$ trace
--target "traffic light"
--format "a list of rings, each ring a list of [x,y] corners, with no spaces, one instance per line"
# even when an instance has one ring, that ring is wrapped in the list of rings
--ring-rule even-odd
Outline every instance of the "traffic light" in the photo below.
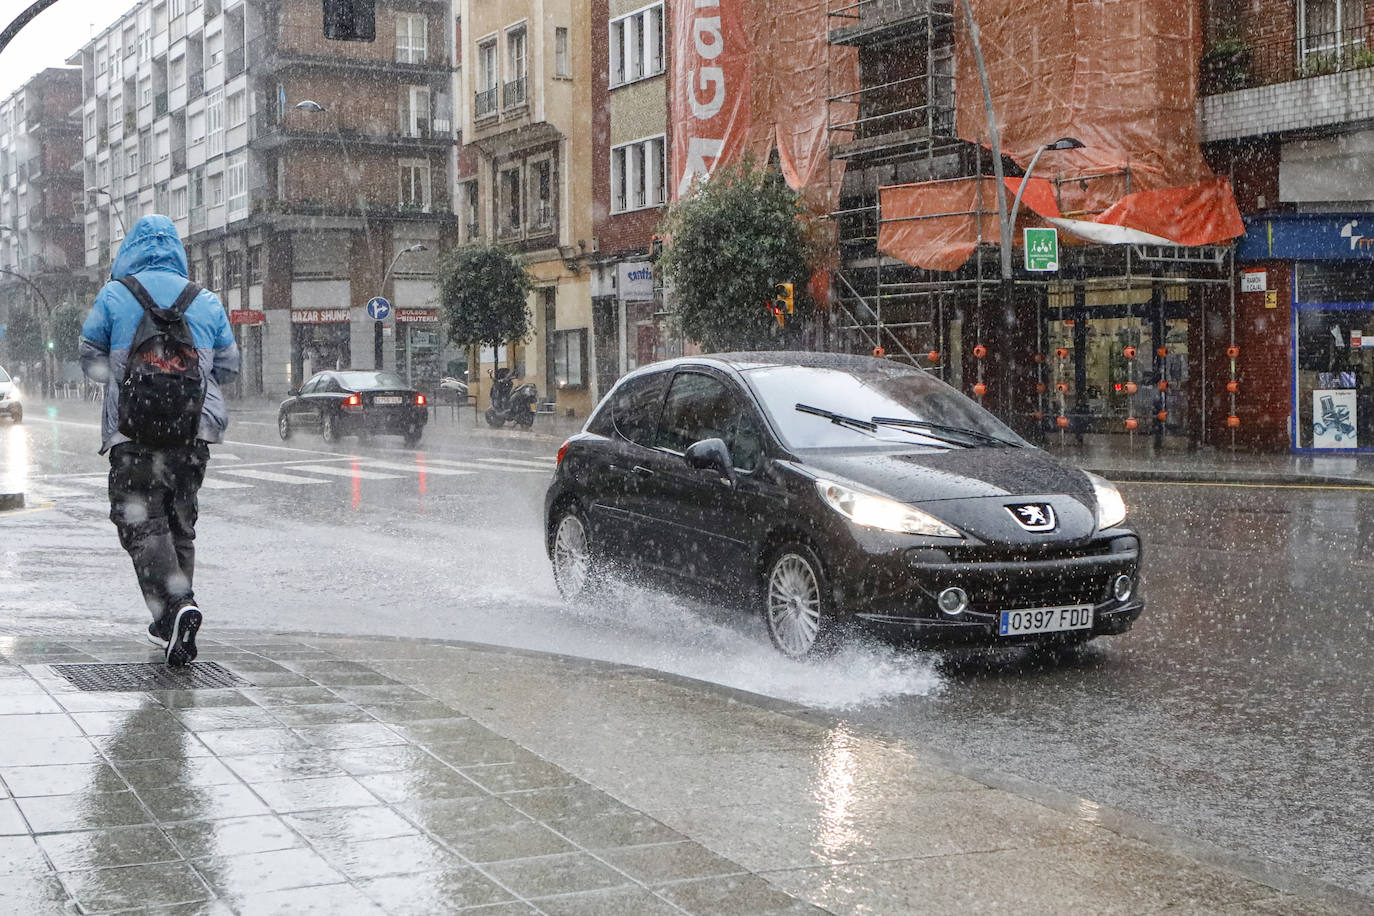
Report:
[[[52,340],[48,340],[46,343],[46,348],[51,351],[55,349],[55,342]]]
[[[324,37],[328,39],[350,41],[374,41],[376,36],[375,21],[375,0],[323,0],[323,27]]]
[[[788,282],[775,284],[775,304],[784,309],[788,315],[794,314],[794,288],[792,283]]]
[[[784,328],[786,317],[782,306],[777,299],[767,303],[766,308],[771,315],[775,318],[780,329]]]

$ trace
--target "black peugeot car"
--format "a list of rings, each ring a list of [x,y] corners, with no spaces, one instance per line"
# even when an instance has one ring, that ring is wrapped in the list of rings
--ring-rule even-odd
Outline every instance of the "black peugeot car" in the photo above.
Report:
[[[923,370],[879,359],[831,353],[724,353],[655,364],[624,377],[601,403],[582,431],[564,444],[546,499],[546,543],[558,587],[569,601],[584,596],[614,570],[744,598],[761,612],[774,645],[787,656],[800,657],[832,647],[848,624],[905,633],[923,643],[977,645],[1066,644],[1127,631],[1144,608],[1139,592],[1140,539],[1122,525],[1127,511],[1115,486],[1034,448],[980,406]]]
[[[389,371],[339,370],[316,373],[282,403],[279,409],[278,426],[280,437],[285,440],[298,430],[307,429],[320,432],[324,441],[332,443],[345,435],[368,436],[374,434],[399,434],[409,448],[418,445],[428,418],[426,396],[405,383],[398,375]]]

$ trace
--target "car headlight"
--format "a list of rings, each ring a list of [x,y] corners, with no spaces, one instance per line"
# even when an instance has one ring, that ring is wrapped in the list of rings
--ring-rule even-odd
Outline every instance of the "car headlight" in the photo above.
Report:
[[[1092,485],[1097,506],[1097,519],[1100,530],[1115,527],[1123,522],[1127,513],[1123,499],[1118,489],[1110,482],[1089,472],[1088,476]]]
[[[898,501],[853,489],[827,480],[816,480],[816,486],[823,500],[833,509],[857,525],[892,532],[950,538],[963,538],[959,532],[933,516]]]

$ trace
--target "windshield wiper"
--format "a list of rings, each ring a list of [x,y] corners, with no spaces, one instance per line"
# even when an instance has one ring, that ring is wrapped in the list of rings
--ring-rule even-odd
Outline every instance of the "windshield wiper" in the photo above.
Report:
[[[945,436],[961,436],[980,442],[1014,448],[1020,447],[1017,443],[975,430],[920,420],[888,417],[873,417],[870,422],[875,426],[886,426],[911,429],[917,431],[941,434]]]
[[[798,403],[794,405],[796,411],[824,418],[837,425],[846,426],[868,432],[877,432],[878,424],[874,421],[867,421],[809,405]]]

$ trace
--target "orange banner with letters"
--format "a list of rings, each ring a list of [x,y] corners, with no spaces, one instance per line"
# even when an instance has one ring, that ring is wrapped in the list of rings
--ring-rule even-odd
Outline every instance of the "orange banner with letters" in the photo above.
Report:
[[[746,147],[751,121],[751,88],[753,47],[745,28],[738,0],[694,0],[670,5],[675,12],[671,31],[674,74],[672,101],[674,178],[671,183],[675,200],[686,194],[694,182],[707,178],[719,163],[738,160]]]

